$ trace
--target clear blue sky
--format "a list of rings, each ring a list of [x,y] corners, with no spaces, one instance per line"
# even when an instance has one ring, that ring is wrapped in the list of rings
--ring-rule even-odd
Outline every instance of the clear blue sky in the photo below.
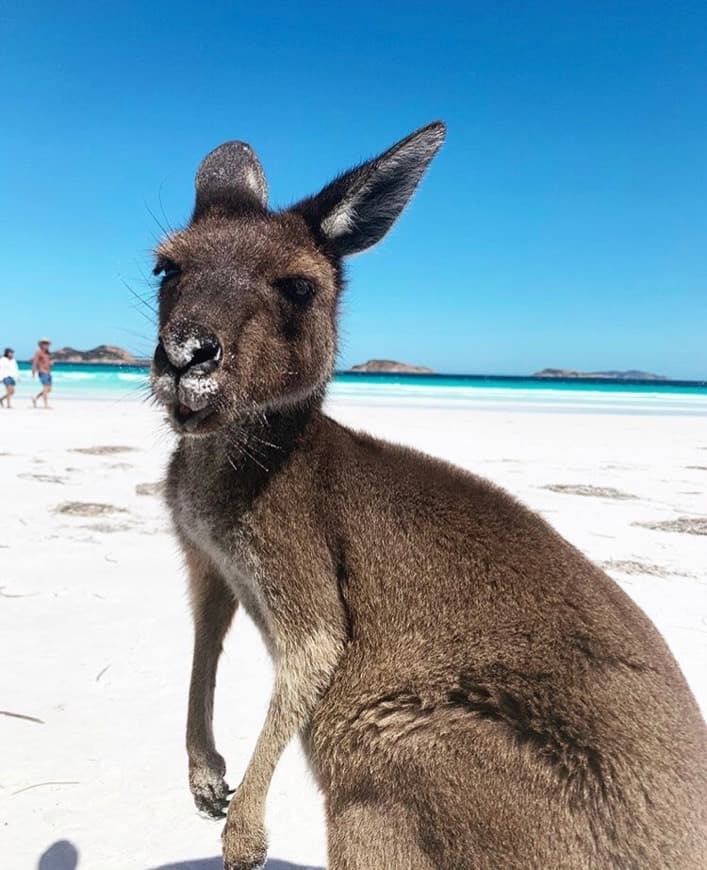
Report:
[[[10,343],[26,358],[40,334],[48,333],[56,345],[88,347],[104,341],[149,354],[153,334],[121,280],[142,294],[151,290],[149,250],[161,232],[151,213],[177,227],[190,213],[194,170],[206,152],[226,139],[241,138],[255,146],[268,174],[273,204],[283,205],[319,188],[336,172],[387,147],[412,129],[439,117],[449,124],[448,140],[412,205],[382,245],[352,261],[342,331],[341,366],[379,355],[430,365],[441,371],[526,373],[545,366],[644,369],[684,378],[707,378],[707,4],[667,2],[473,2],[243,3],[239,2],[39,3],[8,0],[0,9],[0,236],[2,240],[0,345]]]

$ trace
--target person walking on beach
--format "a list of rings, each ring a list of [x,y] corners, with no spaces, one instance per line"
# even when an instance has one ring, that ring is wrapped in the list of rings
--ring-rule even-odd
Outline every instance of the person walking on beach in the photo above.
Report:
[[[4,354],[0,359],[0,380],[5,388],[5,394],[0,399],[0,406],[6,405],[7,409],[11,409],[11,398],[14,394],[17,382],[20,378],[17,362],[14,357],[14,350],[11,348],[5,348]]]
[[[51,372],[52,362],[49,348],[51,343],[49,339],[43,338],[38,341],[38,350],[36,351],[32,361],[32,376],[38,375],[40,381],[42,385],[42,390],[32,400],[33,405],[36,409],[38,399],[42,398],[44,403],[44,408],[49,408],[48,401],[48,396],[52,388],[52,376]]]

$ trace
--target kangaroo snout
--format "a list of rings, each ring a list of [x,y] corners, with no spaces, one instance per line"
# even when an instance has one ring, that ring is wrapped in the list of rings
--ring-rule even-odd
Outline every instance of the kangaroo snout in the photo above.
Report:
[[[223,357],[223,348],[215,333],[201,326],[190,324],[185,326],[164,330],[161,334],[153,356],[153,386],[160,401],[166,405],[177,428],[192,432],[213,413],[218,386],[213,376]]]

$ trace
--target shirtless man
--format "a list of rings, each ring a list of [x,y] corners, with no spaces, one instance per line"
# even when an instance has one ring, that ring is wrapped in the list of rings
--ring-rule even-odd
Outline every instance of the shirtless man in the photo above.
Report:
[[[45,408],[49,408],[48,401],[48,396],[52,388],[52,377],[51,372],[52,362],[49,348],[51,343],[48,339],[44,338],[38,341],[38,350],[36,351],[32,361],[32,377],[38,376],[42,386],[42,390],[32,400],[34,407],[37,408],[37,401],[42,397]]]

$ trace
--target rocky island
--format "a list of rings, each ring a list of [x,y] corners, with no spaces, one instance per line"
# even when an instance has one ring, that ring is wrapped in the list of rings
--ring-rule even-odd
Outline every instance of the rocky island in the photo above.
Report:
[[[352,366],[348,371],[353,372],[378,373],[397,373],[420,374],[434,374],[433,370],[427,367],[413,365],[392,360],[378,359],[373,359],[363,363]]]
[[[120,347],[102,344],[92,349],[83,351],[67,346],[52,352],[53,362],[95,364],[124,365],[149,365],[149,360],[137,358],[127,351]]]
[[[663,381],[669,379],[664,376],[637,370],[633,370],[619,371],[613,370],[593,372],[582,372],[566,369],[546,368],[533,374],[532,377],[541,378],[563,378],[621,380],[630,380]]]

